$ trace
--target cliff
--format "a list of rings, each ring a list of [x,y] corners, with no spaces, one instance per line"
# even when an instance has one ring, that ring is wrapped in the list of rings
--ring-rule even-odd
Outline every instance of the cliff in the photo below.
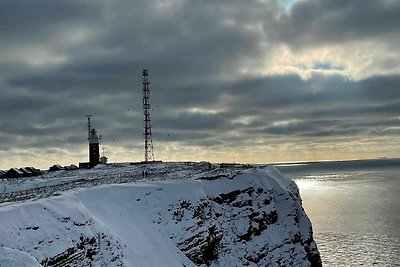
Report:
[[[149,169],[151,181],[141,181],[124,184],[101,185],[96,187],[70,190],[54,197],[0,206],[0,266],[83,266],[303,266],[321,266],[319,254],[313,238],[311,224],[301,205],[301,200],[298,189],[294,182],[273,167],[226,168],[197,164],[160,164]],[[108,171],[99,169],[95,172],[104,174]],[[112,175],[118,176],[118,171],[113,170]],[[121,170],[130,168],[121,166]]]

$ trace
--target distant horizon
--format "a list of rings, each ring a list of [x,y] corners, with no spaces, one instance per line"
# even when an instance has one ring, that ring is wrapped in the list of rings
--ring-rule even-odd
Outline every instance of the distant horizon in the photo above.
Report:
[[[400,157],[396,158],[380,157],[382,158],[375,158],[355,159],[351,159],[329,160],[324,160],[302,161],[274,162],[255,163],[245,162],[228,162],[230,161],[224,162],[210,162],[211,164],[234,164],[247,165],[245,164],[254,165],[272,165],[276,166],[293,165],[300,165],[318,163],[342,162],[354,162],[371,161],[375,161],[379,160],[384,161],[399,160],[400,162]],[[0,168],[0,170],[6,171],[12,168],[17,168],[32,167],[37,168],[41,170],[46,170],[53,166],[58,164],[64,166],[74,165],[78,166],[79,162],[77,163],[64,164],[56,163],[51,164],[47,167],[43,167],[31,165],[17,166],[13,166],[6,168]],[[196,163],[203,162],[209,162],[204,160],[196,161],[188,161],[184,160],[180,161],[165,161],[159,160],[163,163],[171,163],[198,162]],[[141,163],[144,161],[121,161],[119,162],[109,162],[106,164],[122,164],[137,163]]]

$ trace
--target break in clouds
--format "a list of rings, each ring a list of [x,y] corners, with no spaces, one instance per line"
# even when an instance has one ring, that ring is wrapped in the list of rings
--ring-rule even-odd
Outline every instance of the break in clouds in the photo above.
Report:
[[[54,163],[69,164],[85,160],[87,156],[86,114],[94,114],[93,123],[103,137],[106,153],[111,161],[142,160],[142,120],[141,69],[145,67],[150,69],[153,136],[156,159],[255,162],[294,160],[398,156],[400,125],[400,46],[400,18],[400,3],[395,0],[370,1],[354,0],[287,1],[263,0],[254,1],[126,0],[109,1],[97,0],[44,0],[28,1],[0,0],[0,168],[30,165],[47,167]]]

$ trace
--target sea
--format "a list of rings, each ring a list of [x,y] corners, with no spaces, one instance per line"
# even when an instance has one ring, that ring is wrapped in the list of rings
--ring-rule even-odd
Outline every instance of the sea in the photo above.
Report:
[[[300,190],[304,208],[313,225],[314,238],[318,246],[324,266],[330,267],[353,266],[400,266],[400,159],[379,159],[371,160],[315,162],[296,164],[276,165],[283,173],[294,179]]]

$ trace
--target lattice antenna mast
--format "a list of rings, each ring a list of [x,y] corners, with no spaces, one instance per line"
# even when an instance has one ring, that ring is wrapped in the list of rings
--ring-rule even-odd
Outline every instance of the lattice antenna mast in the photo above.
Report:
[[[149,86],[150,82],[148,80],[148,71],[147,69],[143,69],[143,100],[144,122],[144,136],[145,162],[152,161],[154,161],[154,153],[153,148],[152,135],[150,117],[150,90]]]

